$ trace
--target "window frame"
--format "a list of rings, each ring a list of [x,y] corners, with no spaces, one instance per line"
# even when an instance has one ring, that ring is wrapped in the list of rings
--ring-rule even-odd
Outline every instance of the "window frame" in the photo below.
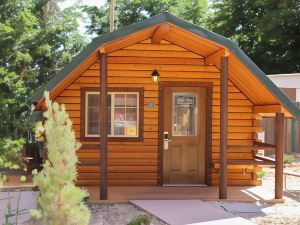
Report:
[[[108,140],[115,141],[133,141],[137,142],[139,141],[143,141],[143,137],[144,121],[143,117],[144,115],[144,88],[108,88],[108,92],[117,93],[137,93],[138,95],[138,104],[137,111],[138,127],[137,125],[138,132],[138,136],[131,137],[127,136],[109,136],[108,134]],[[99,93],[100,88],[94,87],[81,87],[80,92],[81,96],[80,111],[80,140],[83,141],[99,141],[100,137],[100,135],[87,135],[86,132],[87,121],[86,117],[88,108],[86,104],[87,102],[87,93]]]

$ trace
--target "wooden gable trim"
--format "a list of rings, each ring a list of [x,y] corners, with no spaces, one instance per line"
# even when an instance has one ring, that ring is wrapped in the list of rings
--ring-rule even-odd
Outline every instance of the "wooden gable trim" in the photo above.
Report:
[[[198,35],[188,30],[182,28],[174,24],[170,23],[170,31],[177,36],[181,36],[181,40],[184,42],[186,38],[194,42],[195,45],[197,45],[199,46],[197,47],[202,47],[198,45],[200,41],[202,43],[203,47],[205,47],[211,50],[210,53],[210,54],[216,51],[221,48],[224,48],[224,46],[206,38],[203,36]]]
[[[266,87],[258,80],[255,77],[250,71],[246,69],[244,65],[240,63],[234,53],[230,53],[230,51],[224,48],[220,50],[209,56],[205,58],[205,63],[208,64],[214,64],[219,70],[220,68],[220,57],[229,54],[229,65],[230,63],[229,72],[229,79],[241,92],[245,94],[254,105],[255,105],[266,102],[264,100],[258,97],[256,92],[251,91],[248,86],[250,85],[251,87],[251,82],[255,82],[257,85],[256,89],[262,91],[260,90],[264,90],[264,92],[269,101],[268,102],[272,104],[276,104],[278,103],[274,97],[268,92]],[[248,80],[241,81],[238,77],[242,75],[247,75]]]
[[[152,40],[152,44],[159,44],[162,40],[164,38],[165,34],[169,32],[170,28],[170,26],[166,23],[161,25],[156,29],[156,30],[152,37],[151,42]]]
[[[230,56],[230,51],[227,49],[225,48],[223,48],[211,54],[204,59],[204,61],[206,65],[209,65],[216,64],[214,63],[220,61],[220,58],[224,56]],[[216,65],[218,68],[219,70],[220,68],[220,64]]]
[[[282,112],[283,108],[281,105],[255,105],[257,106],[253,106],[253,112],[256,113],[273,113]]]
[[[281,105],[279,104],[275,105],[259,105],[253,106],[253,111],[254,113],[258,113],[263,116],[268,117],[275,117],[275,114],[278,113],[284,113],[285,117],[286,117],[290,118],[294,116],[293,115]]]
[[[152,37],[155,32],[160,26],[161,25],[157,25],[131,34],[120,38],[116,40],[111,41],[104,44],[99,47],[98,50],[103,52],[110,53],[129,46],[142,41],[152,38]]]

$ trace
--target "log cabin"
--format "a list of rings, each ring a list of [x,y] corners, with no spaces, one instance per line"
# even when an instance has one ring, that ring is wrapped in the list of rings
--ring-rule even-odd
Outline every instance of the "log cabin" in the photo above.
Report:
[[[35,110],[45,110],[43,99],[43,91],[49,91],[53,100],[64,104],[72,121],[76,137],[83,144],[77,155],[79,160],[77,185],[87,185],[100,186],[100,199],[107,199],[108,186],[219,186],[219,199],[227,199],[227,185],[261,185],[256,173],[264,166],[275,166],[276,174],[276,185],[275,198],[282,198],[283,188],[283,134],[284,117],[298,117],[300,112],[297,108],[234,42],[217,34],[176,17],[169,13],[163,13],[156,16],[118,30],[94,38],[92,42],[32,97],[31,102],[35,104]],[[276,145],[259,142],[257,135],[263,129],[258,125],[262,115],[274,116],[276,120]],[[276,152],[275,161],[256,154],[259,149],[267,149]]]

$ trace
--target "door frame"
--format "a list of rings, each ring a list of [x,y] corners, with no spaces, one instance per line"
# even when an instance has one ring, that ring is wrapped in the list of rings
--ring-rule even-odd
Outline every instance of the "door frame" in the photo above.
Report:
[[[212,86],[213,86],[212,82],[195,82],[173,81],[169,81],[167,82],[159,82],[158,109],[158,164],[157,181],[157,185],[161,187],[164,183],[163,176],[163,143],[164,121],[164,95],[165,87],[204,87],[206,90],[206,139],[205,162],[205,184],[209,186],[211,185],[211,173],[212,151]]]

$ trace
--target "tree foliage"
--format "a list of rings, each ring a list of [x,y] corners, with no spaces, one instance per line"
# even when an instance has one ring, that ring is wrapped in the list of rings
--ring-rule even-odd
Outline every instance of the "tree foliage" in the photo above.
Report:
[[[62,11],[58,8],[57,4],[60,0],[2,0],[0,3],[0,122],[0,142],[5,144],[0,146],[0,152],[7,151],[4,147],[10,145],[11,140],[13,146],[18,139],[21,147],[26,131],[33,128],[31,121],[26,117],[24,111],[28,111],[28,105],[27,101],[34,92],[60,70],[64,65],[70,61],[72,56],[76,55],[85,45],[85,40],[78,31],[78,26],[77,18],[81,16],[81,12],[76,9],[76,6],[70,7]]]
[[[47,142],[46,145],[48,152],[48,158],[44,164],[42,171],[34,175],[33,182],[36,184],[40,191],[40,195],[38,198],[38,202],[41,209],[31,213],[37,217],[41,217],[45,225],[60,225],[64,224],[69,225],[85,225],[89,223],[90,213],[87,207],[83,202],[83,199],[88,196],[87,192],[75,186],[74,181],[77,175],[76,166],[77,160],[76,151],[80,148],[80,144],[76,141],[74,131],[72,131],[72,123],[65,109],[64,105],[60,105],[55,102],[53,104],[49,98],[49,94],[47,91],[44,96],[47,110],[44,114],[46,121],[44,125],[44,131]]]
[[[299,0],[213,0],[213,9],[212,18],[208,21],[211,29],[217,33],[230,38],[238,42],[241,47],[260,68],[268,74],[300,72],[300,4]]]
[[[116,0],[116,13],[115,26],[119,29],[148,18],[164,12],[168,11],[172,13],[193,23],[205,26],[204,22],[208,14],[208,6],[206,0],[163,0],[159,1],[155,0]],[[92,6],[86,6],[82,8],[88,14],[88,19],[87,32],[90,34],[96,34],[100,35],[109,32],[109,6],[110,5],[106,4],[100,7]]]

